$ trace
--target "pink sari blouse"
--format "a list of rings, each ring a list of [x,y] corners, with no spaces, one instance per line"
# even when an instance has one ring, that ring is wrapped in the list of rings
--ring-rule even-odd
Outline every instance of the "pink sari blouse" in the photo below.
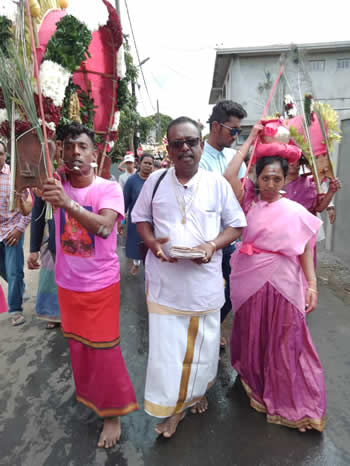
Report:
[[[312,248],[316,240],[317,232],[322,223],[319,219],[310,213],[302,206],[296,202],[284,198],[272,203],[259,200],[254,191],[253,182],[247,183],[243,206],[246,216],[248,225],[243,232],[242,243],[237,245],[237,249],[231,257],[231,297],[233,309],[238,310],[242,304],[260,289],[267,281],[303,313],[305,312],[305,277],[300,264],[298,256],[304,252],[306,246],[310,241]]]

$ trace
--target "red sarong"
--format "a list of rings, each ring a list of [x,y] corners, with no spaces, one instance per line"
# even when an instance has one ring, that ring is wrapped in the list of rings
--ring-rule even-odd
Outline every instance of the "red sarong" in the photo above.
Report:
[[[62,324],[64,335],[69,338],[70,355],[76,389],[76,399],[90,408],[98,415],[102,417],[110,417],[124,415],[139,409],[134,390],[120,349],[119,326],[119,312],[120,288],[119,282],[104,289],[93,292],[76,292],[58,287],[58,298],[60,307]]]
[[[93,348],[111,348],[119,344],[120,340],[119,325],[120,283],[118,282],[104,289],[92,292],[81,292],[73,291],[58,287],[58,297],[61,314],[61,319],[63,331],[65,336],[73,339]]]

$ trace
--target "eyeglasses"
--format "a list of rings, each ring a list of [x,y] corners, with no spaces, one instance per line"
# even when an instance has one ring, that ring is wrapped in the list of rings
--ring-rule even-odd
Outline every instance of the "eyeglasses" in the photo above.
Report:
[[[194,147],[198,145],[200,141],[200,138],[198,137],[194,138],[189,138],[182,140],[180,140],[168,141],[168,145],[175,149],[181,149],[183,146],[185,144],[190,147]]]
[[[221,123],[219,123],[220,125],[221,126],[226,128],[230,130],[231,136],[233,136],[233,137],[237,135],[240,135],[242,131],[241,129],[237,128],[233,128]]]

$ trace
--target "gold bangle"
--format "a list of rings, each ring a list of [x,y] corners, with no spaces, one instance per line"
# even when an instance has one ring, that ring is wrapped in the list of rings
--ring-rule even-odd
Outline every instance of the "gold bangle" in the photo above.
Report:
[[[208,244],[211,244],[214,248],[214,253],[216,251],[217,247],[216,243],[213,241],[209,241]]]
[[[312,288],[307,287],[309,288],[306,289],[317,294],[318,292],[318,291]]]

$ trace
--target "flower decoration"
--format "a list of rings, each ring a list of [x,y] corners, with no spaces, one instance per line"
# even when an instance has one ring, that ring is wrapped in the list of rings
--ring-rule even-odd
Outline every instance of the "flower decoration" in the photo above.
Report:
[[[0,111],[0,127],[3,123],[8,121],[8,113],[6,109],[5,108],[1,108]]]
[[[74,16],[84,23],[91,32],[96,31],[102,26],[104,26],[107,24],[109,16],[107,8],[100,6],[96,8],[96,0],[70,0],[69,5],[67,9],[68,14]]]
[[[62,106],[65,95],[65,91],[71,77],[71,73],[65,69],[60,65],[50,60],[45,60],[42,64],[40,70],[40,77],[42,92],[44,96],[52,99],[54,105],[59,107]]]
[[[126,76],[126,71],[125,54],[124,47],[122,43],[117,53],[117,74],[120,79],[124,79]]]
[[[120,121],[120,111],[116,111],[118,112],[115,112],[114,116],[114,120],[113,127],[112,125],[111,131],[116,132],[118,129]]]
[[[17,11],[17,7],[16,3],[12,0],[3,0],[0,5],[0,16],[5,17],[11,21],[12,22],[14,22],[16,18]]]
[[[296,102],[295,101],[291,95],[285,95],[284,100],[284,105],[285,113],[288,118],[292,118],[296,116],[297,114]]]

